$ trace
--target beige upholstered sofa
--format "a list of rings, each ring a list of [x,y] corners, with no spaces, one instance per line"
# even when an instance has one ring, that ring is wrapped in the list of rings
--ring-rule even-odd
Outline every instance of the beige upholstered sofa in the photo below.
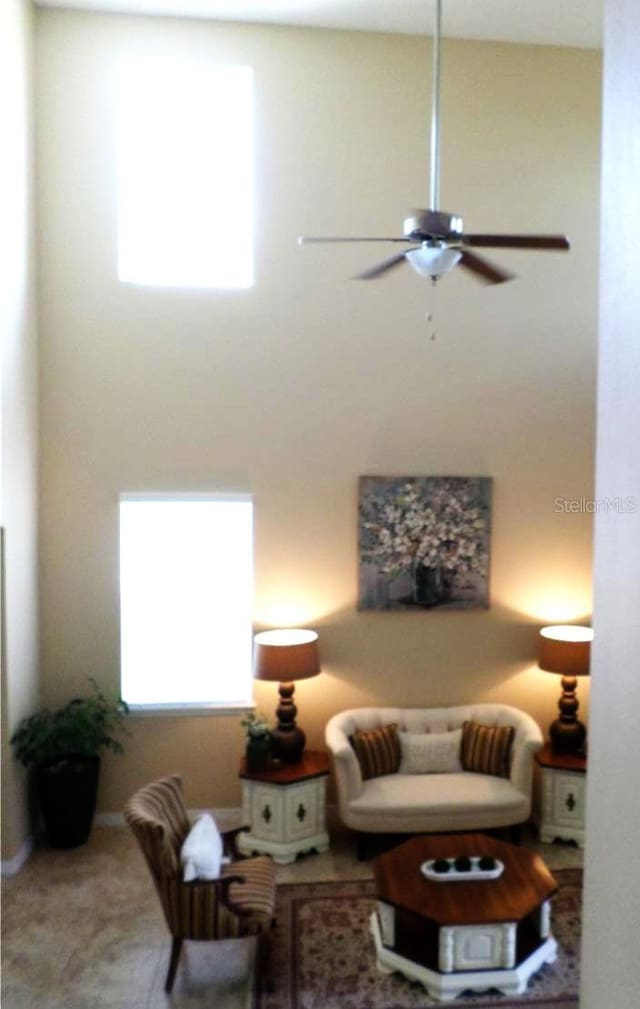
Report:
[[[378,833],[410,833],[476,830],[515,826],[527,822],[531,809],[532,773],[533,754],[542,746],[543,738],[539,727],[530,715],[514,707],[498,704],[476,704],[465,706],[434,708],[362,708],[347,710],[332,716],[326,727],[325,738],[334,766],[339,812],[343,823],[357,832]],[[488,726],[514,726],[510,760],[505,777],[464,770],[460,767],[446,773],[402,773],[403,765],[394,773],[364,779],[351,740],[355,733],[395,723],[402,734],[449,733],[461,729],[465,720]]]

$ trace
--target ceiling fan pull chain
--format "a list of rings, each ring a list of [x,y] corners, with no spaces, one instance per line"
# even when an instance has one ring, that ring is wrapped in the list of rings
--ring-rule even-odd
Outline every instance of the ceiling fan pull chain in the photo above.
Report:
[[[437,303],[438,299],[437,286],[433,279],[431,281],[427,309],[425,316],[428,332],[428,337],[431,342],[435,341],[437,337],[437,332],[435,318],[437,311]]]
[[[433,44],[432,113],[430,149],[430,208],[435,211],[439,210],[440,191],[440,84],[442,5],[442,0],[436,0],[435,25]]]

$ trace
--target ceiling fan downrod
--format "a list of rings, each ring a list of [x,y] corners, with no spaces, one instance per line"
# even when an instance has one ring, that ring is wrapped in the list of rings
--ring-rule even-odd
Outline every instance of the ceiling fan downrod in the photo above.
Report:
[[[435,0],[435,21],[433,43],[432,94],[432,111],[430,141],[430,209],[435,211],[439,210],[440,189],[440,89],[441,65],[442,0]]]
[[[434,282],[458,264],[480,282],[493,285],[513,279],[514,274],[473,251],[475,247],[529,250],[549,250],[566,251],[571,247],[568,239],[563,234],[509,234],[465,233],[461,216],[440,210],[440,100],[442,20],[442,0],[429,0],[436,5],[433,41],[432,92],[432,109],[430,139],[429,207],[410,210],[403,222],[403,234],[394,236],[300,236],[299,243],[387,242],[398,243],[407,247],[355,276],[362,280],[372,280],[385,275],[407,262],[417,274]]]

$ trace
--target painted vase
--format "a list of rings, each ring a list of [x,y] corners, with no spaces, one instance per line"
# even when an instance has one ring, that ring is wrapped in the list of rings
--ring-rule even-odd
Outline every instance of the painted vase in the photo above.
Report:
[[[427,607],[436,606],[447,601],[450,594],[450,588],[448,580],[441,565],[429,566],[425,565],[421,562],[415,562],[412,571],[412,599],[415,605]]]

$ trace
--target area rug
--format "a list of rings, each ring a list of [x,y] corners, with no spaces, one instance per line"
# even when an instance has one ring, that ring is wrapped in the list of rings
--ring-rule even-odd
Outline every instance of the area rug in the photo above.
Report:
[[[552,902],[552,927],[559,946],[556,963],[544,966],[530,981],[526,993],[516,997],[503,995],[496,991],[475,994],[467,993],[445,1003],[435,1003],[420,984],[406,980],[398,974],[386,975],[377,970],[369,926],[369,917],[375,905],[374,885],[372,880],[279,885],[278,889],[277,918],[272,955],[273,992],[258,997],[257,1009],[414,1009],[436,1005],[478,1009],[576,1009],[578,1000],[580,923],[582,892],[582,873],[580,869],[564,869],[553,872],[560,888]]]

